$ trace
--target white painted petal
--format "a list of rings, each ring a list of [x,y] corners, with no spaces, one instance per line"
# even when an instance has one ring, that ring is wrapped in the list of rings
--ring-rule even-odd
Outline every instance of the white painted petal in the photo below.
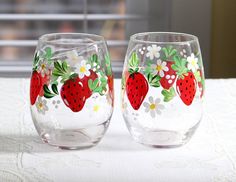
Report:
[[[166,79],[170,79],[170,75],[166,75],[165,79],[166,77]]]
[[[147,52],[146,55],[146,57],[150,57],[150,52]]]
[[[160,51],[161,49],[160,45],[159,47],[158,45],[157,50]]]
[[[88,71],[91,67],[91,65],[89,64],[88,65],[87,63],[86,68]]]
[[[150,59],[152,60],[154,57],[153,53],[150,53]]]
[[[155,110],[151,110],[150,113],[151,117],[154,118],[155,118]]]
[[[163,61],[161,65],[163,66],[161,67],[166,67],[167,63],[166,61]]]
[[[159,73],[160,77],[164,77],[164,73],[163,70],[160,70]]]
[[[152,48],[151,46],[148,46],[147,49],[149,52],[153,49]]]
[[[193,53],[191,53],[191,58],[195,59],[193,58],[195,57]]]
[[[84,74],[83,73],[79,73],[79,77],[81,80],[84,76]]]
[[[156,113],[159,115],[161,115],[161,111],[157,109],[156,108]]]
[[[87,76],[90,76],[90,71],[87,70],[84,74]]]
[[[145,108],[149,108],[149,104],[146,102],[144,102],[143,105]]]
[[[157,45],[153,44],[152,47],[154,50],[157,49]]]
[[[175,75],[171,75],[171,79],[174,79],[175,77]]]
[[[47,105],[45,105],[44,108],[45,111],[48,111],[49,110]]]
[[[165,71],[169,71],[169,69],[166,65],[165,67],[163,67],[164,72]]]
[[[197,63],[195,67],[197,69],[199,69],[199,65]]]
[[[192,64],[190,63],[188,63],[187,67],[190,71],[192,68]]]
[[[191,60],[191,57],[188,56],[187,58],[187,62],[189,62],[190,64]]]
[[[86,61],[84,60],[81,61],[81,66],[86,66]]]
[[[162,99],[158,98],[156,99],[155,100],[155,104],[157,105],[162,101],[160,100]]]
[[[148,106],[146,109],[145,107],[145,112],[149,112],[150,110],[150,108]]]
[[[150,103],[153,103],[154,101],[153,97],[151,95],[148,99]]]
[[[157,65],[161,65],[162,63],[162,62],[159,58],[157,61]]]
[[[160,53],[158,52],[156,52],[155,57],[158,58],[160,57]]]

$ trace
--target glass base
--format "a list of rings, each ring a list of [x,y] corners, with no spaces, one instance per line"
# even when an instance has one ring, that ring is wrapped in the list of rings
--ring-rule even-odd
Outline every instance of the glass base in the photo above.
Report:
[[[170,148],[179,147],[185,144],[190,140],[192,136],[195,132],[199,124],[199,123],[187,131],[186,132],[165,130],[157,130],[159,129],[151,130],[143,129],[132,127],[133,126],[128,127],[129,131],[131,134],[131,135],[136,142],[149,146],[159,148]]]
[[[39,133],[43,141],[48,144],[54,146],[64,149],[72,150],[89,148],[94,146],[100,141],[107,129],[109,124],[109,120],[105,122],[96,126],[93,126],[85,128],[69,130],[67,129],[58,129],[47,131],[43,131]]]

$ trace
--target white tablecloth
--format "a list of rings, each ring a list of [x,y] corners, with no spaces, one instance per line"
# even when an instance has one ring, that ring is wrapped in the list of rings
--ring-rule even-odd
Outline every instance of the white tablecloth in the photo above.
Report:
[[[67,182],[74,181],[86,181],[91,182],[95,181],[110,182],[135,181],[153,181],[157,182],[176,181],[184,182],[189,181],[193,182],[226,181],[236,181],[236,79],[206,80],[205,114],[198,130],[188,144],[180,148],[168,149],[160,149],[143,146],[133,141],[130,136],[123,120],[120,109],[120,80],[115,80],[115,110],[108,131],[100,143],[95,147],[90,149],[75,151],[68,151],[55,148],[43,143],[38,136],[35,130],[30,116],[28,98],[29,80],[23,79],[10,79],[0,78],[0,181],[63,181]]]

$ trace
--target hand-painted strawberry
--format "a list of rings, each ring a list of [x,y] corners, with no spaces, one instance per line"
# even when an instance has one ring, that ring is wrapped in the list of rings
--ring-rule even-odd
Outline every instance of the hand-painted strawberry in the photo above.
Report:
[[[108,75],[108,80],[107,80],[109,91],[110,97],[112,100],[112,107],[114,104],[114,78],[113,77],[115,76],[111,75]]]
[[[66,106],[70,108],[73,112],[78,112],[82,110],[84,106],[86,99],[86,92],[83,87],[83,85],[80,78],[78,77],[74,77],[76,78],[72,78],[66,81],[65,82],[61,88],[60,94],[62,99]]]
[[[94,71],[90,69],[89,72],[90,70],[90,76],[84,76],[81,80],[81,81],[83,85],[83,87],[85,91],[85,95],[86,99],[90,97],[92,95],[92,91],[89,89],[88,82],[89,79],[92,79],[93,82],[97,77],[98,79],[98,76]]]
[[[195,77],[193,73],[187,69],[186,64],[186,60],[181,58],[177,56],[174,58],[175,63],[171,66],[173,70],[175,70],[178,77],[176,84],[176,89],[178,94],[183,102],[188,106],[192,103],[196,93],[196,86],[197,86]]]
[[[168,71],[165,71],[164,73],[164,77],[162,77],[160,81],[161,85],[163,88],[168,90],[173,85],[175,81],[177,76],[176,77],[176,72],[173,70],[171,66],[172,66],[173,62],[167,61],[167,65],[166,66],[168,67]]]
[[[44,92],[43,85],[46,85],[44,84],[49,85],[50,79],[50,75],[45,75],[43,78],[40,73],[41,79],[41,88],[39,94],[39,96],[44,96]]]
[[[139,73],[139,63],[140,61],[136,52],[133,52],[128,62],[128,68],[129,76],[128,76],[126,70],[123,74],[123,79],[125,76],[126,85],[125,83],[126,92],[128,99],[129,100],[132,107],[136,110],[138,110],[140,107],[143,101],[144,100],[149,88],[148,83],[146,79],[143,74]]]
[[[130,74],[127,80],[126,85],[126,90],[127,96],[132,106],[135,110],[138,110],[140,107],[148,91],[149,87],[148,88],[148,83],[144,76],[140,73],[139,72],[135,72],[131,74]]]
[[[30,97],[31,105],[34,105],[37,98],[39,94],[42,87],[41,74],[40,75],[37,71],[33,71],[32,73],[30,85]]]
[[[185,74],[184,73],[183,78],[179,78],[178,77],[176,85],[177,91],[181,99],[185,104],[189,106],[192,102],[196,93],[196,81],[194,76],[192,72],[189,72]]]

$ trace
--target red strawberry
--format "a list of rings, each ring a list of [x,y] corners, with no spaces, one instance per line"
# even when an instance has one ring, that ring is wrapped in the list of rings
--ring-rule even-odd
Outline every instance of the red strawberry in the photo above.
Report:
[[[113,75],[109,75],[111,76],[108,76],[108,83],[109,91],[113,92],[113,84],[114,86],[113,81]]]
[[[76,78],[72,78],[66,81],[61,88],[60,95],[61,93],[61,97],[66,106],[70,108],[73,112],[78,112],[82,109],[84,105],[86,100],[86,96],[85,96],[87,91],[85,91],[84,87],[83,89],[83,85],[80,78],[78,77],[74,77]]]
[[[135,110],[138,110],[142,103],[148,91],[149,87],[148,88],[148,83],[144,76],[140,73],[139,72],[135,72],[131,74],[130,74],[127,80],[126,85],[126,90],[127,96],[132,106]]]
[[[113,81],[114,83],[113,75],[109,75],[108,78],[107,83],[108,81],[109,92],[111,96],[112,100],[114,100],[114,96],[113,85],[114,87]]]
[[[196,93],[196,81],[194,76],[192,72],[189,72],[182,75],[182,79],[180,76],[177,80],[176,87],[177,92],[182,100],[188,107],[192,102]]]
[[[97,78],[98,78],[97,74],[92,70],[90,68],[89,72],[90,70],[90,76],[85,76],[81,79],[82,85],[83,83],[83,87],[85,91],[84,95],[85,94],[86,99],[90,97],[92,95],[92,91],[89,89],[88,82],[89,79],[92,79],[93,81]]]
[[[41,74],[40,75],[37,71],[33,71],[31,78],[30,87],[30,97],[31,105],[34,105],[37,98],[42,87]]]
[[[50,76],[49,75],[45,75],[43,78],[40,74],[41,80],[41,86],[39,94],[39,96],[43,96],[44,94],[43,86],[46,84],[47,86],[49,84],[50,80]]]
[[[161,85],[163,88],[168,90],[173,85],[175,81],[177,76],[176,77],[176,72],[173,70],[171,66],[172,66],[173,62],[168,61],[167,63],[167,67],[170,69],[168,71],[164,72],[164,77],[162,77],[160,81]]]

